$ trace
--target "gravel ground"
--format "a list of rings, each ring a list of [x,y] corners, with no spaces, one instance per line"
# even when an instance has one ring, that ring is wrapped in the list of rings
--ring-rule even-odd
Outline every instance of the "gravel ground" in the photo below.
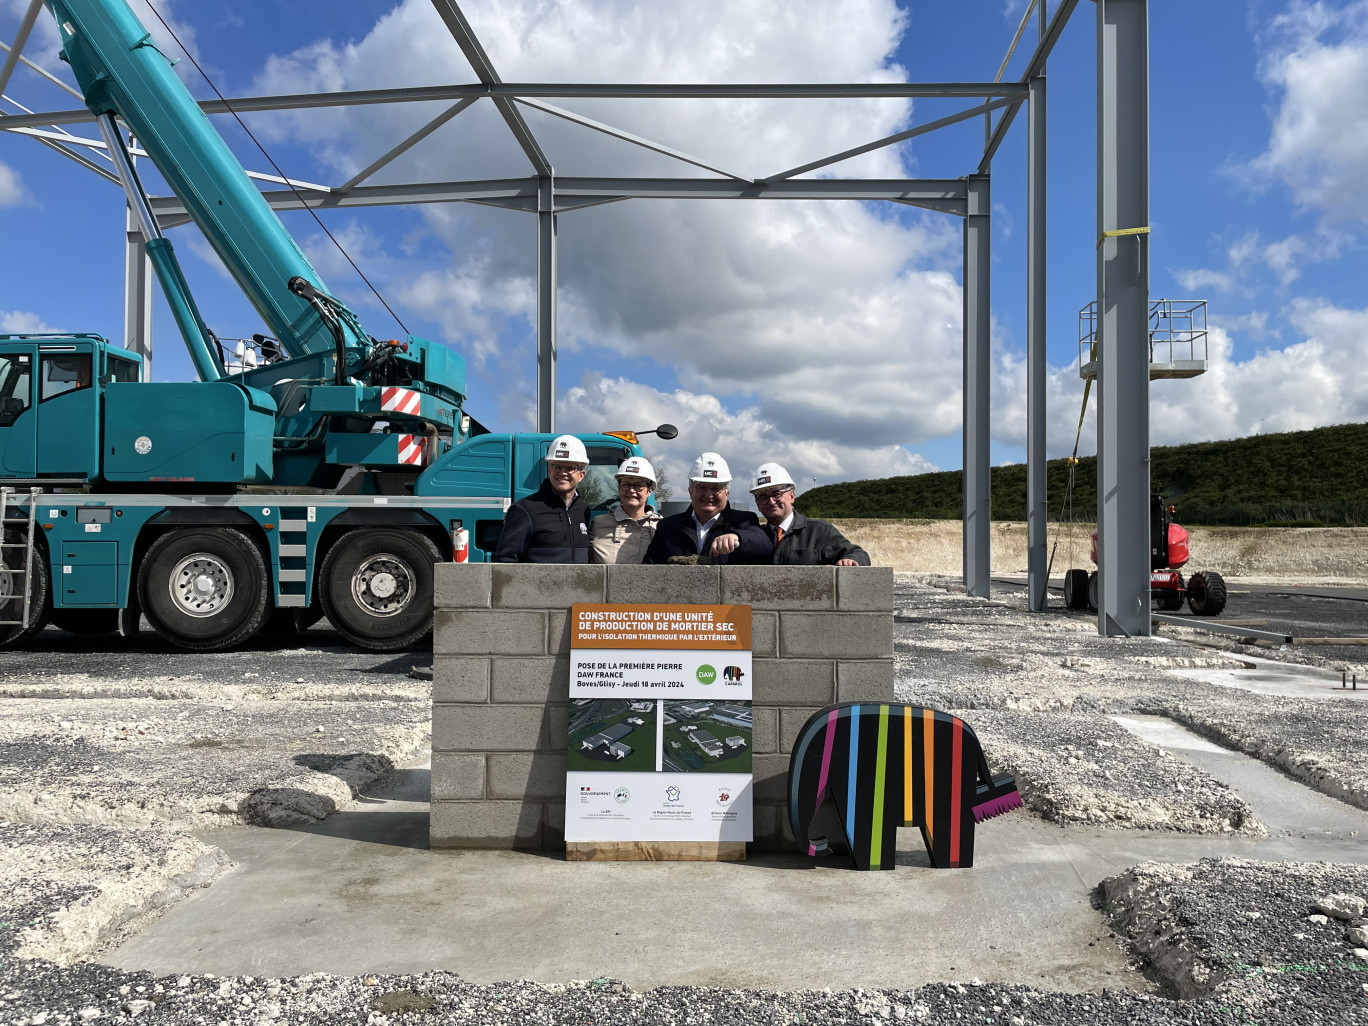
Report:
[[[356,672],[339,653],[274,655],[214,663],[209,673],[163,674],[190,661],[140,662],[118,677],[82,674],[74,658],[51,673],[33,663],[0,672],[0,1024],[74,1023],[145,1016],[153,1023],[632,1023],[649,1024],[950,1022],[1140,1026],[1177,1021],[1208,1023],[1368,1024],[1368,954],[1358,918],[1314,920],[1317,903],[1335,893],[1368,900],[1368,869],[1356,866],[1211,860],[1192,866],[1139,865],[1104,883],[1095,894],[1100,919],[1154,983],[1153,993],[1067,994],[971,981],[930,985],[911,991],[776,992],[673,987],[638,993],[609,978],[553,987],[528,981],[473,986],[452,972],[402,976],[263,978],[154,977],[98,965],[98,951],[227,868],[218,850],[186,834],[185,828],[223,822],[274,822],[325,815],[372,778],[426,744],[428,685],[405,676],[407,658]],[[1256,701],[1166,673],[1168,668],[1242,665],[1237,658],[1154,639],[1121,642],[1098,638],[1090,619],[1066,614],[1031,618],[1010,604],[973,601],[929,579],[899,575],[896,638],[899,698],[961,711],[982,736],[992,769],[1016,772],[1030,811],[1066,823],[1197,832],[1258,834],[1262,829],[1236,794],[1193,766],[1140,742],[1106,718],[1108,713],[1159,713],[1274,764],[1300,769],[1305,781],[1368,808],[1363,704],[1262,698]]]

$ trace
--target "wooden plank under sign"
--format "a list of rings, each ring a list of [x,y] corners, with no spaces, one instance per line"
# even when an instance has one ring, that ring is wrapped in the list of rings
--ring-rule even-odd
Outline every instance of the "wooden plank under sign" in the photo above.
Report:
[[[746,841],[707,842],[701,841],[566,841],[566,860],[572,861],[746,861]]]

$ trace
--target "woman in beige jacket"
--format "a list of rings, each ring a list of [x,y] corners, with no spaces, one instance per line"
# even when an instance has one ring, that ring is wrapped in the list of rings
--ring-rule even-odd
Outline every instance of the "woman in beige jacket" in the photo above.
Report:
[[[591,543],[591,562],[603,564],[622,563],[641,563],[662,515],[646,502],[656,483],[655,473],[649,461],[642,457],[633,456],[623,462],[616,473],[620,503],[606,513],[596,516],[590,525]]]

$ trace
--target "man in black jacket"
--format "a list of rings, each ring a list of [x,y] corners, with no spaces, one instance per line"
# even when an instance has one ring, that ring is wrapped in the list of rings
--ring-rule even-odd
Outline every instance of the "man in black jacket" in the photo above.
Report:
[[[662,519],[643,561],[647,564],[661,564],[676,556],[706,556],[715,564],[764,564],[770,561],[771,548],[755,514],[732,508],[728,501],[731,475],[726,461],[717,453],[705,452],[694,462],[689,479],[690,510]]]
[[[776,463],[765,463],[758,468],[752,483],[751,492],[761,513],[767,521],[765,528],[773,546],[772,562],[777,565],[812,565],[869,566],[871,561],[864,549],[848,541],[832,524],[805,517],[794,510],[795,488],[792,478],[782,466]]]
[[[537,492],[513,504],[507,512],[494,560],[498,562],[565,563],[589,563],[590,537],[588,531],[589,507],[578,493],[578,486],[585,476],[589,461],[586,450],[581,440],[571,435],[562,435],[553,440],[546,456],[547,477]]]

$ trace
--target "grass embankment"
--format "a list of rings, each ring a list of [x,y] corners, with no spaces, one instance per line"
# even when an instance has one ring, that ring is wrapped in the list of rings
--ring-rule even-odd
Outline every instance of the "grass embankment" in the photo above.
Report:
[[[1151,449],[1151,482],[1177,509],[1177,520],[1187,526],[1368,526],[1368,424],[1347,424],[1304,431]],[[962,475],[959,470],[823,486],[804,493],[796,502],[801,513],[824,518],[904,518],[957,520],[961,517]],[[1024,521],[1026,512],[1026,466],[1019,464],[991,469],[991,514],[993,521]],[[1096,507],[1096,459],[1081,458],[1074,472],[1073,511],[1076,519],[1093,520]],[[1050,516],[1060,517],[1070,471],[1066,459],[1048,463],[1047,480]]]

